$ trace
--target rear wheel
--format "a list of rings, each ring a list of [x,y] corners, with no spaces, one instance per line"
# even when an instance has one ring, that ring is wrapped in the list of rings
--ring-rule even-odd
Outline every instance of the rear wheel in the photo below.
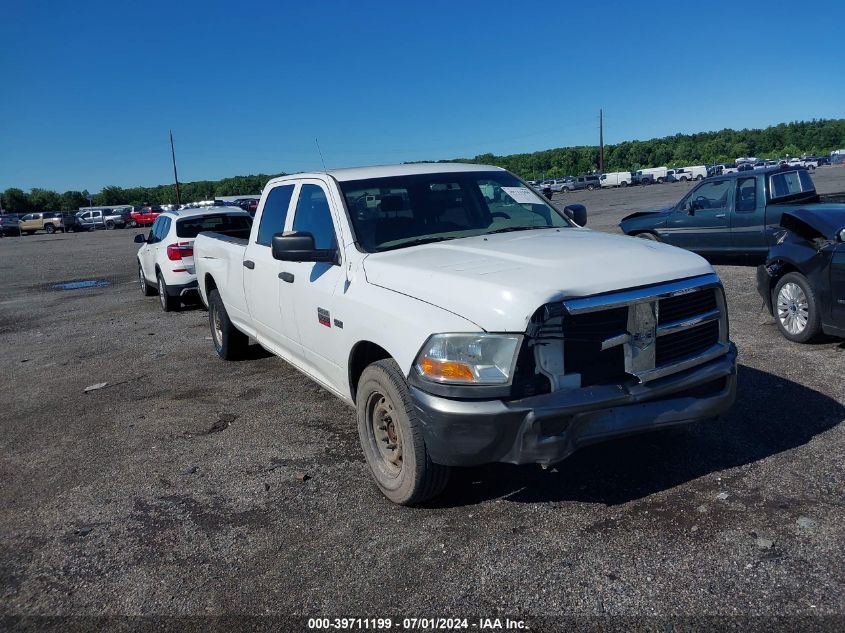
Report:
[[[178,297],[171,297],[168,293],[167,286],[160,270],[157,274],[157,284],[160,303],[162,310],[165,312],[175,311],[180,307],[181,303]]]
[[[131,219],[129,223],[130,227],[132,228],[136,228],[138,227],[138,223],[135,219]]]
[[[433,463],[427,451],[421,423],[416,414],[407,385],[399,367],[393,359],[384,359],[369,365],[363,372],[359,381],[356,400],[359,436],[365,457],[377,485],[384,495],[393,502],[402,505],[409,505],[423,502],[436,496],[446,487],[450,471],[449,467]]]
[[[785,275],[779,280],[773,293],[775,317],[779,328],[784,337],[794,342],[805,343],[810,341],[818,335],[821,330],[820,315],[814,291],[805,277],[799,273],[793,272]]]
[[[664,178],[662,177],[658,177],[657,179],[657,183],[660,184],[662,184],[664,182]]]
[[[236,360],[245,356],[249,343],[248,337],[234,327],[230,321],[218,289],[213,289],[208,296],[208,316],[212,339],[216,351],[219,357],[224,360]]]
[[[142,266],[139,261],[138,267],[139,285],[141,292],[142,296],[147,297],[152,296],[153,290],[148,283],[145,277]]]
[[[55,232],[55,228],[53,224],[49,224],[45,225],[44,230],[49,234],[54,234]]]
[[[105,225],[105,226],[107,230],[111,230],[115,229],[115,223],[112,221],[107,221]]]
[[[696,180],[698,180],[699,181],[704,179],[704,176],[700,174],[697,177],[696,175]]]
[[[588,185],[587,188],[588,190],[592,191],[594,188],[594,186],[592,185]]]
[[[621,188],[622,186],[623,188],[628,186],[628,183],[626,181],[622,181],[620,184]]]

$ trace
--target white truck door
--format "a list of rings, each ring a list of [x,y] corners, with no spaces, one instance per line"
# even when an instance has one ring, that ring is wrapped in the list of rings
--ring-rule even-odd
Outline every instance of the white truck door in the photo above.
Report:
[[[300,341],[308,363],[319,379],[334,387],[345,383],[346,377],[342,368],[345,364],[343,339],[343,320],[342,307],[335,300],[335,290],[345,278],[342,260],[340,265],[323,262],[282,262],[286,280],[281,289],[281,302],[293,304],[299,329]],[[329,191],[324,183],[317,180],[305,180],[300,184],[291,230],[312,233],[317,249],[337,248],[342,241]]]
[[[284,232],[289,209],[296,183],[284,183],[275,187],[268,193],[259,220],[259,227],[255,238],[248,243],[244,257],[243,281],[246,301],[259,341],[283,356],[301,357],[302,354],[292,305],[280,303],[280,286],[284,283],[279,276],[282,263],[272,258],[271,245],[273,235]]]

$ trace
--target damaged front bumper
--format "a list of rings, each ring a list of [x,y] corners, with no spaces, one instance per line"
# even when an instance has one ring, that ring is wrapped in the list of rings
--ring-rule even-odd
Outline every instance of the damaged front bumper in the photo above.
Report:
[[[604,440],[712,418],[726,411],[733,404],[736,394],[736,347],[731,343],[727,353],[702,365],[643,384],[594,386],[573,390],[564,390],[516,401],[488,400],[478,401],[447,399],[411,387],[414,404],[422,425],[428,451],[433,461],[442,465],[469,466],[492,462],[553,464],[564,459],[582,446]]]

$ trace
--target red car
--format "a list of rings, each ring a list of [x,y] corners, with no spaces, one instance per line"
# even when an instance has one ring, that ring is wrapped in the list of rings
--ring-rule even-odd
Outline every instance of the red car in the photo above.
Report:
[[[130,213],[129,222],[130,227],[147,226],[152,224],[155,220],[163,211],[159,206],[145,205],[134,210]]]

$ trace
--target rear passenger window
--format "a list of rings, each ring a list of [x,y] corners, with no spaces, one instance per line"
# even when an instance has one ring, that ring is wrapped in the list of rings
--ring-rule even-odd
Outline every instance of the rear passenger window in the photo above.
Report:
[[[256,241],[260,245],[270,246],[274,234],[283,232],[288,211],[294,187],[293,183],[279,186],[272,189],[267,197],[261,217],[258,235]]]
[[[293,230],[310,233],[314,235],[315,249],[332,249],[337,248],[333,223],[329,206],[324,190],[320,186],[311,184],[304,184],[301,188],[294,219]]]
[[[735,206],[738,213],[744,213],[753,212],[756,208],[756,178],[748,178],[738,179],[736,194],[736,202]]]

